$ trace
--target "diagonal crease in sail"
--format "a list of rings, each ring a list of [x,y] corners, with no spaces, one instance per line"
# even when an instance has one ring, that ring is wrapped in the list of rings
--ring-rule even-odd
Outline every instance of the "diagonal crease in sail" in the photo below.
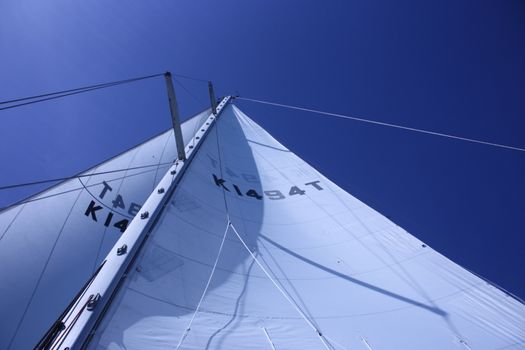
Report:
[[[115,349],[240,349],[378,349],[493,349],[516,346],[525,340],[525,306],[444,257],[374,210],[341,189],[282,145],[233,105],[228,105],[202,144],[145,245],[138,255],[128,277],[105,314],[88,347]]]

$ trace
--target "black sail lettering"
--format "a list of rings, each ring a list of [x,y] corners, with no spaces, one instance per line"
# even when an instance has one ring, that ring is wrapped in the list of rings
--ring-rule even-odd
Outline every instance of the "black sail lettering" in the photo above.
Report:
[[[112,191],[112,187],[109,185],[104,181],[103,182],[104,187],[99,195],[99,198],[103,199],[105,195],[108,190],[111,191]]]
[[[229,192],[231,191],[223,184],[226,182],[224,179],[219,178],[214,174],[212,174],[216,185],[223,188],[225,190]]]
[[[85,216],[90,216],[91,214],[91,218],[95,221],[97,221],[96,213],[95,212],[103,208],[101,207],[103,206],[97,206],[95,202],[96,201],[91,201],[88,207],[85,212]]]

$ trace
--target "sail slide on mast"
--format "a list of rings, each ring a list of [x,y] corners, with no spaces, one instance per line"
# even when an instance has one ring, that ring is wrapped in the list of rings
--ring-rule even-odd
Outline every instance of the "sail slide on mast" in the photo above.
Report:
[[[449,260],[382,215],[340,188],[281,144],[234,105],[226,105],[202,141],[173,192],[168,193],[163,209],[152,214],[147,240],[130,254],[130,263],[120,284],[112,282],[105,267],[118,259],[117,250],[135,232],[127,230],[106,258],[107,263],[86,291],[85,296],[101,294],[100,301],[85,309],[81,304],[75,309],[86,328],[67,322],[68,331],[53,348],[124,349],[374,349],[523,349],[525,345],[525,305]],[[132,225],[142,220],[137,215]]]
[[[0,212],[0,295],[0,349],[26,349],[33,348],[97,268],[165,173],[170,163],[177,159],[177,151],[172,128],[82,173],[80,177],[62,182]],[[211,112],[207,108],[182,124],[183,139],[189,142],[202,122]],[[116,169],[131,169],[127,171],[112,172]]]

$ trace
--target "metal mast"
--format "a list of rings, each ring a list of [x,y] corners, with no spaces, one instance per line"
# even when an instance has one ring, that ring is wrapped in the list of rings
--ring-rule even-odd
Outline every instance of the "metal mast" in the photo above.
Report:
[[[178,107],[176,99],[175,91],[173,85],[172,76],[169,71],[164,74],[166,83],[170,110],[173,127],[179,160],[185,160],[186,156],[184,147],[184,143],[180,124]]]
[[[134,218],[108,255],[97,272],[87,284],[83,290],[79,292],[79,297],[72,302],[72,307],[65,311],[60,319],[56,323],[49,335],[50,338],[41,340],[39,349],[74,349],[81,348],[89,342],[107,309],[123,283],[132,264],[157,222],[157,218],[167,205],[173,193],[200,146],[219,116],[221,112],[230,100],[231,95],[223,98],[214,113],[210,114],[189,142],[185,150],[185,158],[177,160],[170,168],[145,202],[141,210]]]

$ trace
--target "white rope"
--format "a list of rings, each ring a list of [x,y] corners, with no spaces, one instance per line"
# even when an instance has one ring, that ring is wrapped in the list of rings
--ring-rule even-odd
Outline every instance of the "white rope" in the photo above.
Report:
[[[266,338],[270,345],[272,349],[272,350],[276,350],[274,345],[265,327],[262,327],[262,329],[266,337]]]
[[[331,350],[323,337],[322,333],[318,330],[297,305],[290,298],[284,291],[276,282],[269,273],[259,261],[254,254],[249,248],[244,241],[230,220],[229,212],[226,198],[226,194],[223,189],[223,196],[225,205],[227,221],[228,221],[228,226],[230,226],[242,244],[249,253],[253,259],[265,274],[284,297],[297,311],[306,322],[317,334],[325,349]],[[219,165],[222,173],[222,162],[220,154],[219,133],[218,123],[216,129],[217,139],[217,146],[219,161]],[[269,336],[264,328],[263,329],[272,347],[274,347]],[[177,347],[178,350],[180,345],[184,339],[182,339]],[[223,243],[226,236],[227,228],[225,234],[223,238]],[[189,330],[189,326],[186,333],[186,335]],[[222,243],[221,248],[222,250]],[[210,278],[211,281],[211,275]],[[190,323],[191,326],[191,320]]]
[[[324,339],[322,334],[308,318],[296,304],[294,301],[292,301],[285,291],[279,286],[266,269],[259,261],[254,254],[249,248],[239,234],[236,229],[230,221],[230,226],[242,244],[249,253],[252,258],[270,280],[273,284],[283,296],[296,310],[300,315],[312,329],[316,332],[324,346],[328,350],[330,350],[330,348]]]
[[[184,332],[179,340],[176,350],[178,350],[184,341],[188,334],[191,328],[191,326],[198,312],[206,294],[217,266],[224,244],[230,225],[229,218],[227,224],[227,225],[224,233],[222,239],[215,261],[211,272],[204,290],[202,294],[198,304]]]
[[[254,102],[286,108],[308,112],[331,116],[372,124],[384,126],[416,132],[437,136],[443,137],[486,145],[507,149],[525,152],[525,148],[522,148],[495,143],[474,139],[463,137],[437,132],[409,127],[367,119],[351,116],[328,112],[317,110],[294,106],[248,98],[240,97],[236,97],[236,99],[244,100]]]
[[[369,343],[368,342],[364,337],[361,337],[362,342],[364,343],[368,350],[373,350]]]

